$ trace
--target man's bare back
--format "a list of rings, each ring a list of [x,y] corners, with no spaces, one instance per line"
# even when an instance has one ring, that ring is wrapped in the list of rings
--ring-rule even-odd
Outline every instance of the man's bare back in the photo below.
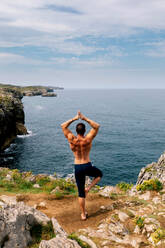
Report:
[[[74,163],[75,164],[82,164],[90,162],[90,158],[89,156],[92,145],[92,141],[85,136],[86,137],[79,136],[79,135],[72,137],[74,136],[69,135],[68,139],[70,146],[71,149],[73,153],[75,158]]]

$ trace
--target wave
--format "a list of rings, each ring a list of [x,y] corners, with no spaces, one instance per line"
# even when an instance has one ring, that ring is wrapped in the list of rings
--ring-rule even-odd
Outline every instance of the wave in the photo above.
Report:
[[[27,132],[29,133],[25,135],[17,135],[18,138],[26,138],[36,135],[34,134],[33,133],[33,132],[29,130]]]

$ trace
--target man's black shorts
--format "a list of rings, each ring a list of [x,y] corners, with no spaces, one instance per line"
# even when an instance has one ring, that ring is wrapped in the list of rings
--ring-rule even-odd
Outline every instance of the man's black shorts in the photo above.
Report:
[[[85,198],[85,176],[86,176],[95,177],[93,178],[101,177],[103,176],[102,171],[97,168],[94,166],[92,166],[91,162],[87,162],[89,163],[81,164],[75,164],[75,176],[78,189],[79,195],[79,197]]]

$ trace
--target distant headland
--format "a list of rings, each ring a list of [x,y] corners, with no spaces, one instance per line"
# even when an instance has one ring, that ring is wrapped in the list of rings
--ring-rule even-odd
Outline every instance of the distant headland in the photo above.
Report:
[[[41,85],[35,86],[19,86],[15,85],[5,84],[0,83],[0,91],[3,90],[10,91],[15,90],[21,93],[23,97],[24,96],[35,96],[40,95],[45,97],[46,96],[57,96],[57,94],[53,91],[57,90],[61,90],[65,89],[63,87],[51,86],[39,86]]]

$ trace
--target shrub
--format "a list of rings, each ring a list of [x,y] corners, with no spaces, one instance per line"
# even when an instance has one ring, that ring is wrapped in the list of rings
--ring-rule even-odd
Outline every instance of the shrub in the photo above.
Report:
[[[50,178],[47,176],[42,177],[38,176],[37,180],[36,178],[36,183],[40,185],[40,186],[44,186],[46,184],[50,182]]]
[[[138,191],[153,190],[159,191],[163,189],[163,186],[161,182],[157,179],[149,179],[151,180],[146,180],[141,184],[137,185],[136,188]]]
[[[120,188],[121,190],[125,192],[129,190],[133,187],[133,184],[129,183],[131,184],[125,182],[121,182],[116,185],[116,186]]]
[[[23,181],[18,185],[19,189],[20,189],[25,191],[30,189],[33,188],[33,184],[31,182]]]
[[[143,217],[136,216],[135,219],[136,226],[137,224],[141,230],[144,226],[144,222],[145,218]]]
[[[16,183],[21,183],[22,179],[22,176],[20,172],[18,171],[20,170],[15,169],[13,170],[12,171],[12,175],[11,175],[13,179]]]
[[[153,241],[155,244],[159,242],[160,240],[165,239],[165,229],[159,228],[155,231],[155,232],[151,234],[151,237]]]
[[[5,169],[0,170],[0,176],[1,178],[6,177],[9,172],[9,169],[7,168],[3,168]]]
[[[58,184],[61,190],[65,190],[70,192],[71,190],[71,192],[75,190],[75,184],[73,183],[69,180],[66,181],[65,179],[59,179],[58,182]]]

